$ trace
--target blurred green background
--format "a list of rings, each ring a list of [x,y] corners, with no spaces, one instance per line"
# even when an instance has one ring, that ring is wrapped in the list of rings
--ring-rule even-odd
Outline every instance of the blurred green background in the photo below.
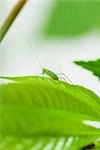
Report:
[[[79,35],[85,32],[94,28],[96,28],[100,29],[100,1],[98,0],[55,0],[54,7],[51,15],[49,18],[47,26],[45,32],[48,36],[57,36],[61,37],[74,36]]]

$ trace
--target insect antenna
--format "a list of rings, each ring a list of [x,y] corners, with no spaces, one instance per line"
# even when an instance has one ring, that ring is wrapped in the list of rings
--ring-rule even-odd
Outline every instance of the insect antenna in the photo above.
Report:
[[[28,43],[32,51],[32,55],[33,55],[33,53],[36,58],[40,66],[40,67],[42,71],[44,67],[45,69],[45,67],[47,64],[47,63],[55,52],[57,51],[57,49],[61,43],[63,41],[60,40],[57,44],[55,48],[51,51],[50,56],[49,54],[43,66],[42,65],[38,56],[34,48],[33,47],[33,46],[26,34],[21,30],[22,34],[23,32],[24,37]]]
[[[33,47],[33,46],[28,37],[24,32],[24,30],[23,32],[20,28],[19,31],[20,29],[20,33],[22,33],[21,37],[23,35],[26,41],[27,41],[32,52],[32,56],[34,57],[35,55],[35,58],[39,64],[39,65],[42,71],[42,68],[43,70],[42,63],[41,64],[40,60],[34,48]],[[16,27],[17,29],[17,26]]]
[[[41,69],[43,68],[39,58],[34,48],[33,47],[33,46],[29,39],[23,31],[22,32],[24,36],[24,37],[28,43],[32,51],[32,55],[35,56],[37,61],[38,61],[39,64]],[[33,54],[34,54],[35,55],[33,55]]]
[[[60,39],[56,46],[51,52],[48,56],[44,64],[43,68],[45,68],[45,67],[50,60],[50,59],[54,54],[57,50],[57,49],[61,43],[62,41]]]

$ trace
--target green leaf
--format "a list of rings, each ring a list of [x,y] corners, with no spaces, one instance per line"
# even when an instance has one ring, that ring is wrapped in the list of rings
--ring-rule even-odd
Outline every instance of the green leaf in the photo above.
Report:
[[[95,28],[99,29],[100,27],[100,1],[98,0],[87,0],[89,1],[83,0],[55,0],[53,6],[53,8],[51,14],[49,14],[46,26],[45,25],[44,33],[48,36],[60,37],[75,36],[79,35],[92,29]]]
[[[75,61],[75,63],[83,67],[84,68],[85,68],[93,72],[93,74],[97,76],[97,78],[98,76],[100,80],[100,59],[98,59],[94,61],[86,61],[88,62],[82,61]]]
[[[19,149],[15,147],[20,147],[20,149],[26,150],[30,149],[35,150],[37,149],[50,150],[45,147],[51,146],[51,149],[57,149],[57,145],[62,147],[60,149],[66,150],[66,145],[70,147],[69,150],[75,150],[84,146],[90,143],[97,143],[94,141],[100,137],[100,98],[91,91],[80,86],[72,85],[64,82],[42,77],[28,76],[30,77],[1,77],[9,83],[0,85],[1,97],[0,106],[1,122],[0,129],[1,133],[0,146],[3,147],[2,150],[8,150]]]
[[[33,136],[33,138],[31,137],[26,137],[22,138],[20,137],[16,138],[18,137],[13,137],[9,136],[4,138],[0,140],[0,150],[17,150],[15,149],[20,150],[20,149],[23,150],[80,150],[80,148],[82,148],[84,144],[87,145],[88,145],[88,143],[94,140],[95,142],[96,137],[92,138],[94,137],[89,137],[83,136],[85,137],[74,136],[62,137],[64,136],[59,137],[61,136],[50,136],[46,135],[48,136]],[[99,148],[96,150],[99,150],[100,149],[99,142],[96,142],[97,147],[95,148]]]

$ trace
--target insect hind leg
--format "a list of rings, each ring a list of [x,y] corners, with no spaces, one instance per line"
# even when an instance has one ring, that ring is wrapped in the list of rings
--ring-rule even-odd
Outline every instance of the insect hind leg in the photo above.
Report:
[[[73,83],[64,73],[60,73],[57,75],[61,75],[65,77],[58,77],[65,80],[66,82],[68,80],[72,85]]]

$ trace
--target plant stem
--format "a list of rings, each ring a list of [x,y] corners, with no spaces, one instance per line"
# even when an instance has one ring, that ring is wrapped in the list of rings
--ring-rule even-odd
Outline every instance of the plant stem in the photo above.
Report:
[[[24,5],[27,1],[28,0],[19,0],[13,8],[8,16],[5,20],[3,24],[1,25],[0,30],[0,43],[2,41],[8,30],[12,24],[16,17],[19,13],[21,9],[22,9]]]

